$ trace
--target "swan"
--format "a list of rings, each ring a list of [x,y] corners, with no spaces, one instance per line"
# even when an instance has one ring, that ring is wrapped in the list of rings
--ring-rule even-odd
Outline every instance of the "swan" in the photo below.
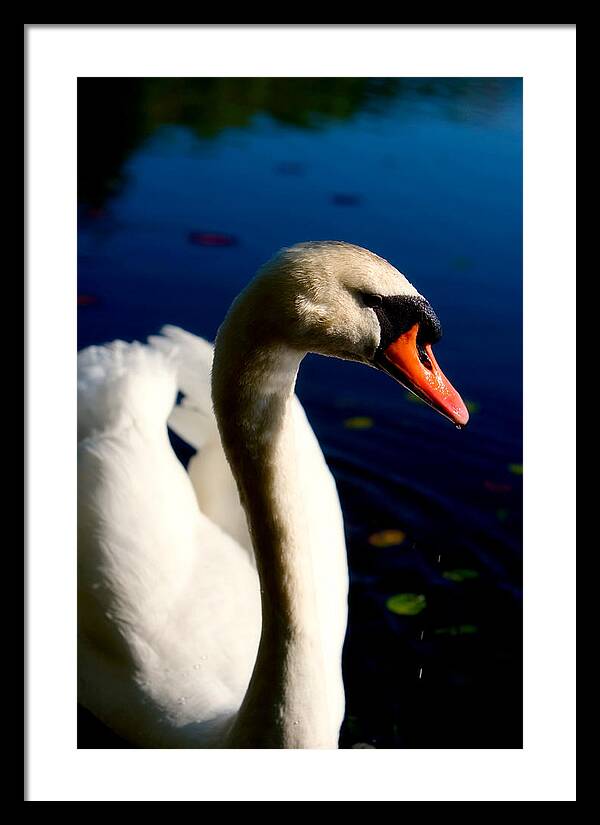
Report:
[[[78,353],[78,690],[80,703],[125,740],[146,748],[337,748],[344,707],[341,656],[347,621],[348,574],[342,514],[334,480],[294,389],[300,362],[310,352],[356,361],[386,372],[461,428],[469,418],[464,403],[438,366],[431,348],[441,335],[440,323],[429,303],[393,265],[368,250],[343,242],[306,242],[281,250],[258,272],[232,304],[213,345],[171,325],[143,344],[118,341]],[[166,424],[198,450],[186,471],[170,447]],[[184,401],[175,404],[178,389]]]

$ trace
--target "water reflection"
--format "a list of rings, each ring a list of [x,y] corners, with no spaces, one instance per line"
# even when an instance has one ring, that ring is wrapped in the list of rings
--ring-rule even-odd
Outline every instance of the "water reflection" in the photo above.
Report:
[[[267,115],[277,123],[303,129],[323,129],[333,122],[350,120],[362,112],[383,114],[391,104],[404,101],[413,106],[417,102],[434,107],[440,115],[457,120],[480,120],[495,117],[512,86],[494,78],[154,78],[80,78],[78,98],[78,201],[97,208],[122,185],[122,167],[129,154],[144,140],[166,125],[186,126],[199,139],[212,141],[228,129],[250,128],[257,115]],[[277,170],[284,174],[298,174],[303,166],[297,162],[282,162]]]

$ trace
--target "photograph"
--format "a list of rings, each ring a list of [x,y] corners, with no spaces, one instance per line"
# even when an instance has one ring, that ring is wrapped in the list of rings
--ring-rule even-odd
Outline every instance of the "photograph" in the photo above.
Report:
[[[78,191],[78,748],[518,748],[522,747],[522,83],[519,77],[253,78],[95,78],[80,78],[77,87]]]
[[[576,24],[141,24],[24,24],[25,371],[24,712],[24,801],[251,803],[576,802],[576,56]]]

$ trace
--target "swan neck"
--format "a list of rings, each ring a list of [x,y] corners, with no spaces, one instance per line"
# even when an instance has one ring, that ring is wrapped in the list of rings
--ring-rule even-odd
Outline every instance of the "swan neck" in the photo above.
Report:
[[[242,504],[245,510],[254,549],[261,589],[262,631],[256,663],[248,689],[230,736],[229,747],[334,747],[323,691],[323,663],[311,555],[296,468],[296,448],[294,436],[294,391],[297,373],[303,355],[274,342],[249,340],[236,323],[234,336],[225,322],[217,338],[213,371],[213,400],[223,446],[237,482]]]
[[[222,442],[236,480],[242,504],[246,513],[260,579],[263,614],[263,629],[272,635],[286,634],[291,628],[301,633],[310,621],[308,592],[311,584],[310,556],[306,547],[306,531],[303,519],[302,498],[297,476],[293,417],[294,389],[301,356],[278,347],[258,348],[253,352],[245,349],[244,367],[237,371],[231,358],[227,358],[227,370],[220,369],[217,351],[213,373],[213,396]]]

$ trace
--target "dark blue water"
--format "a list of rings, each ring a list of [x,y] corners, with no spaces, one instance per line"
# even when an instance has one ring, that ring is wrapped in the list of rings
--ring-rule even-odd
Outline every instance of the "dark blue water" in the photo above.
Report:
[[[257,80],[189,81],[79,80],[79,345],[145,337],[170,322],[212,339],[230,303],[260,265],[280,247],[304,240],[339,239],[362,245],[393,262],[430,301],[442,322],[445,336],[435,349],[438,362],[471,407],[471,422],[462,432],[410,397],[387,376],[354,364],[309,355],[302,366],[297,389],[338,484],[346,525],[351,577],[350,618],[344,658],[347,710],[341,746],[364,742],[380,747],[521,747],[522,301],[522,97],[519,79],[279,81]],[[102,732],[82,716],[80,747],[102,746]]]

